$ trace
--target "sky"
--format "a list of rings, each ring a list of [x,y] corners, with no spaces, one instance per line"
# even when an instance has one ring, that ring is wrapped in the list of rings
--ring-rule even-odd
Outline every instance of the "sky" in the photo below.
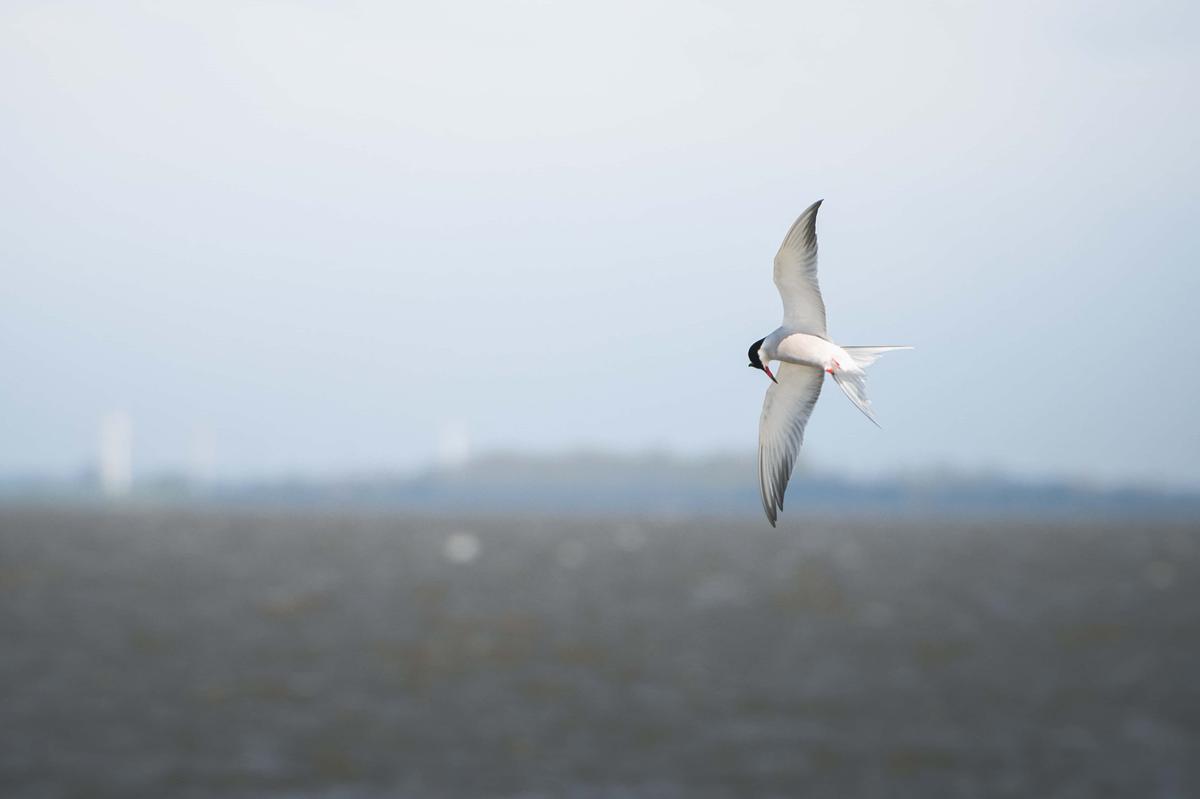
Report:
[[[792,219],[820,197],[821,272],[832,337],[843,344],[914,344],[872,366],[870,392],[884,429],[877,430],[830,388],[810,421],[803,461],[811,467],[863,476],[936,469],[1200,488],[1200,334],[1195,327],[1200,207],[1200,7],[1186,2],[639,3],[7,3],[0,11],[0,476],[73,474],[94,460],[100,420],[124,413],[132,421],[135,474],[190,467],[200,450],[213,475],[225,478],[402,470],[467,451],[666,450],[688,455],[753,452],[766,376],[746,368],[745,350],[781,321],[770,261]]]

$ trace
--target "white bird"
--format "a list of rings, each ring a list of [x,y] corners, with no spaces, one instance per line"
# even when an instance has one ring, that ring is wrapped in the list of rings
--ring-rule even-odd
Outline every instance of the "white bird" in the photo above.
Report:
[[[832,376],[849,399],[878,426],[865,392],[865,371],[883,352],[913,348],[905,346],[838,346],[827,336],[825,308],[817,278],[818,255],[816,222],[820,199],[805,210],[790,228],[774,260],[774,280],[782,298],[784,309],[783,325],[749,347],[750,367],[761,369],[772,381],[766,394],[760,419],[758,461],[760,490],[764,510],[771,525],[775,526],[792,470],[803,441],[805,427],[817,401],[826,373]],[[780,362],[777,378],[769,368],[770,361]]]

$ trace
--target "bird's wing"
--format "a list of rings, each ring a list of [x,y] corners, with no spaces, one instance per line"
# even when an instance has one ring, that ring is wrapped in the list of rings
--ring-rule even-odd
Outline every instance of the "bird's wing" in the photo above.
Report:
[[[818,248],[816,230],[817,213],[822,201],[818,200],[803,212],[789,230],[774,260],[774,281],[781,295],[784,307],[784,326],[796,332],[810,333],[822,337],[826,336],[826,313],[818,282],[817,268],[818,262]]]
[[[768,386],[760,421],[758,461],[760,489],[764,510],[770,523],[775,526],[778,511],[782,509],[784,494],[797,456],[802,444],[805,427],[819,396],[825,373],[818,367],[781,363],[777,375],[778,383]]]

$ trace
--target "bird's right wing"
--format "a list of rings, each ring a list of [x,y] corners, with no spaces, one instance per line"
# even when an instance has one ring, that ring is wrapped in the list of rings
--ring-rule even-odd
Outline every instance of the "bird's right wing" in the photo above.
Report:
[[[803,212],[789,230],[774,260],[774,281],[780,293],[784,307],[784,326],[795,332],[801,332],[826,337],[826,312],[819,286],[817,273],[818,251],[816,228],[817,213],[822,201],[818,200]]]
[[[825,373],[818,367],[781,363],[777,375],[778,383],[768,387],[760,420],[758,462],[760,489],[764,510],[771,525],[775,527],[778,511],[782,510],[784,494],[796,459],[802,444],[805,427],[821,391]]]

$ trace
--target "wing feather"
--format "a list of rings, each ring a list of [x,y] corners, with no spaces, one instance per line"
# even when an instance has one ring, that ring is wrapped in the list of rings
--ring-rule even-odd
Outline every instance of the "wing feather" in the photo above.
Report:
[[[781,362],[777,374],[778,384],[771,384],[767,391],[760,420],[759,443],[759,483],[764,510],[771,525],[775,527],[778,511],[783,509],[784,494],[803,440],[805,428],[818,398],[823,384],[824,374],[820,368]]]
[[[803,332],[826,337],[826,313],[818,282],[818,249],[816,229],[817,212],[823,201],[818,200],[803,212],[789,230],[774,260],[774,280],[783,301],[784,309],[784,326],[795,332]]]

